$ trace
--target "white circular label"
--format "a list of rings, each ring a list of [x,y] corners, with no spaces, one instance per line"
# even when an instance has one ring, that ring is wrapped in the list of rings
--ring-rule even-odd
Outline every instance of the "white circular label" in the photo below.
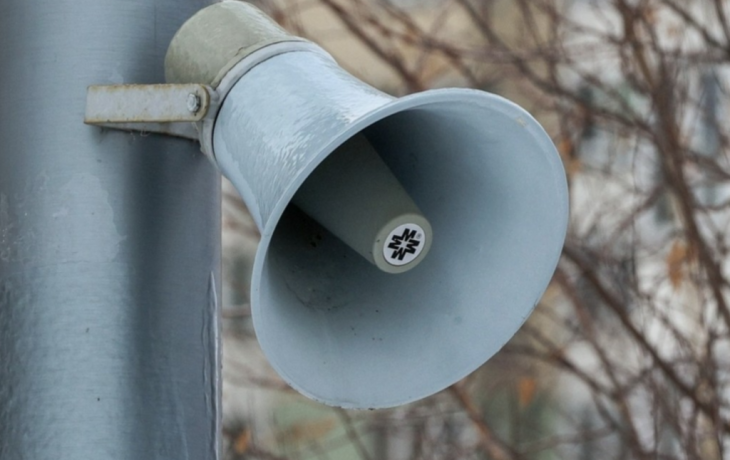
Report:
[[[390,232],[383,247],[383,254],[387,262],[392,265],[399,266],[405,265],[416,259],[426,245],[426,238],[425,233],[419,225],[413,224],[404,224],[397,227]]]

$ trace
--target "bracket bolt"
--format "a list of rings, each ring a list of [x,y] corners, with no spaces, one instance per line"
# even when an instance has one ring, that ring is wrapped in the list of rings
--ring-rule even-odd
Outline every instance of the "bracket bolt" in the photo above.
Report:
[[[187,108],[192,114],[196,113],[200,110],[201,106],[201,99],[197,94],[191,93],[188,95],[187,102]]]

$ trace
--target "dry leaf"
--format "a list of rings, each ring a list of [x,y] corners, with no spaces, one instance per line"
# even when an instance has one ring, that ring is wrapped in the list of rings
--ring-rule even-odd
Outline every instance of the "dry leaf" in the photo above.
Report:
[[[518,385],[518,400],[520,408],[523,408],[529,405],[533,399],[536,392],[537,387],[537,383],[535,379],[530,377],[524,377],[519,380]]]
[[[248,428],[243,428],[236,436],[233,445],[234,450],[238,455],[242,455],[247,451],[250,444],[251,436],[251,432]]]
[[[667,268],[669,279],[674,289],[679,288],[685,276],[685,263],[688,257],[688,252],[686,244],[678,240],[674,242],[674,243],[666,258]]]
[[[565,136],[560,139],[557,143],[557,147],[560,154],[563,158],[567,160],[573,157],[574,149],[574,145],[572,141],[569,137]]]

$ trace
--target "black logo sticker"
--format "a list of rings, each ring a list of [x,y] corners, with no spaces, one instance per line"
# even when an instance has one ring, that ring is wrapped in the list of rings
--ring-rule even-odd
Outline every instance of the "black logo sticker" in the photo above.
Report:
[[[416,254],[417,248],[421,245],[421,241],[415,239],[418,232],[417,230],[406,227],[401,235],[392,235],[390,242],[387,247],[393,250],[389,258],[397,260],[403,261],[407,254]]]
[[[411,263],[420,255],[427,243],[426,237],[428,237],[420,226],[414,223],[406,223],[393,228],[387,237],[382,248],[382,254],[385,259],[390,265],[401,266]]]

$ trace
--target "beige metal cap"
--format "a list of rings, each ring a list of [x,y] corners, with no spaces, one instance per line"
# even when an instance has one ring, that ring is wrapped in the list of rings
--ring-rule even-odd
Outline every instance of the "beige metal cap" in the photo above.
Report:
[[[165,74],[167,83],[196,83],[207,84],[216,88],[228,72],[243,59],[255,51],[270,45],[283,42],[307,42],[304,39],[291,35],[259,9],[245,2],[228,0],[202,9],[186,22],[175,35],[168,49],[165,61]]]

